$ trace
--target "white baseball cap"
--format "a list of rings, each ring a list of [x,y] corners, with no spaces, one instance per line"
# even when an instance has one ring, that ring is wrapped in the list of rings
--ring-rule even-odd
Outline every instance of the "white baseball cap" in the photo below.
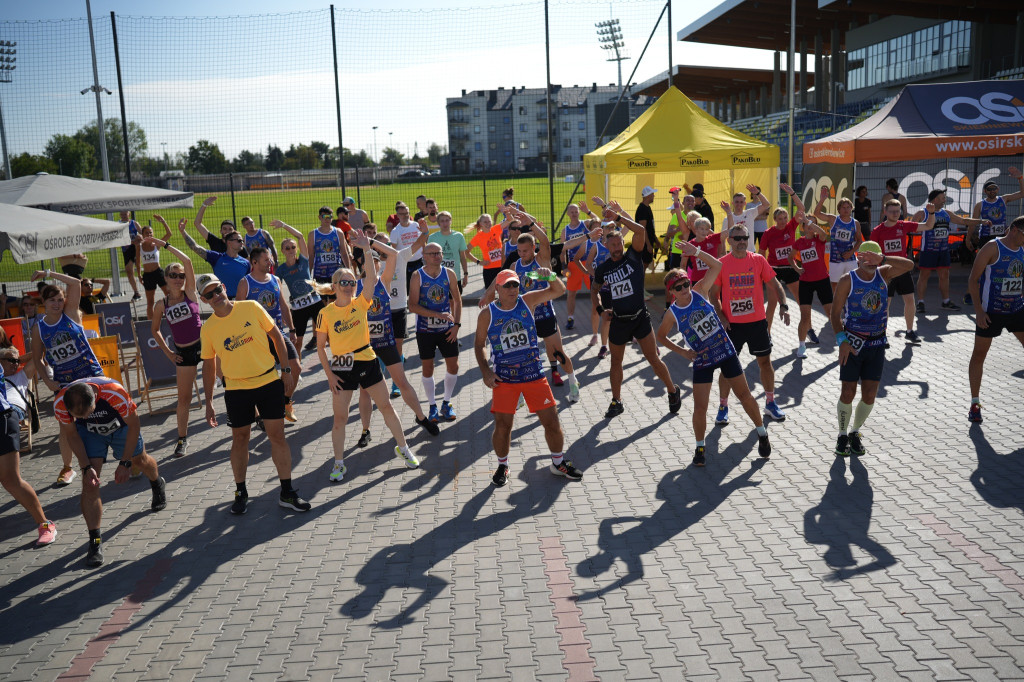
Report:
[[[645,186],[641,191],[642,197],[644,197],[655,194],[657,190],[650,186]]]

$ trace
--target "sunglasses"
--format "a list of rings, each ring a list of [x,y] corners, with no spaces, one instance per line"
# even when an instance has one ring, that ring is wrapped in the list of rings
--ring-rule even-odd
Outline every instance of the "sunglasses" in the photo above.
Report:
[[[226,241],[230,242],[240,242],[244,241],[240,238],[231,238]]]
[[[221,285],[217,285],[208,293],[201,294],[203,298],[208,301],[221,294],[224,292],[224,287]]]
[[[296,247],[294,246],[288,246],[284,247],[285,252],[286,251],[292,251],[296,250]]]
[[[440,257],[442,254],[440,251],[436,252],[431,251],[433,252],[423,252],[423,255],[428,256],[436,256]]]
[[[736,241],[742,242],[746,242],[749,240],[749,236],[739,236],[735,237],[729,237],[729,239]]]
[[[334,284],[341,287],[349,287],[356,286],[357,282],[354,280],[345,279],[339,280]]]
[[[677,283],[673,287],[673,291],[682,291],[685,289],[689,289],[691,285],[690,281],[685,281]]]
[[[502,288],[507,289],[516,289],[520,288],[520,283],[518,282],[509,282],[503,285],[502,284]]]
[[[185,278],[185,274],[183,273],[170,273],[165,276],[169,279],[177,279],[184,280]]]

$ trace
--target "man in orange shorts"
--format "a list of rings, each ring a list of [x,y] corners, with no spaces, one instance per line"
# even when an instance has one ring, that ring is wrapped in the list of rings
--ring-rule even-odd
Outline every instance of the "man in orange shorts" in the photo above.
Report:
[[[574,330],[574,315],[576,303],[576,295],[583,287],[587,278],[579,264],[575,260],[576,253],[584,247],[581,245],[563,249],[560,255],[562,262],[567,268],[567,319],[566,330]],[[580,205],[570,204],[566,210],[570,222],[563,228],[562,235],[563,245],[571,239],[586,235],[589,231],[587,225],[579,219],[581,208],[587,211],[585,202],[581,200]]]
[[[491,480],[496,487],[506,486],[509,476],[508,457],[515,411],[521,394],[530,412],[537,415],[544,429],[552,460],[550,469],[553,474],[578,482],[583,476],[563,455],[564,437],[559,421],[554,397],[544,372],[533,313],[536,306],[550,301],[564,293],[565,287],[562,281],[556,278],[549,282],[550,286],[520,294],[520,278],[515,270],[505,269],[498,274],[495,281],[496,300],[483,309],[479,315],[474,348],[484,383],[493,390],[491,411],[496,419],[492,442],[499,464]],[[484,344],[491,343],[494,369],[490,368],[484,352]],[[551,275],[548,268],[538,268],[538,275],[543,278]]]

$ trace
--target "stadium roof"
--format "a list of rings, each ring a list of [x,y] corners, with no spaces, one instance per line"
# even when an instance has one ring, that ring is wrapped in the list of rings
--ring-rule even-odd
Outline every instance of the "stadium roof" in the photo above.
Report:
[[[771,87],[774,71],[770,69],[736,68],[693,65],[675,65],[672,84],[693,100],[707,101],[720,99],[736,93],[754,88],[759,89],[762,85]],[[666,91],[667,81],[666,72],[632,87],[632,92],[655,97],[660,95]],[[781,92],[787,93],[785,85],[787,74],[784,69],[781,73]],[[814,73],[809,71],[806,75],[808,88],[814,86]],[[799,84],[799,71],[795,77]]]
[[[894,15],[940,20],[958,20],[1010,24],[1016,23],[1016,12],[1006,0],[972,0],[968,3],[958,0],[902,0],[896,5],[888,0],[797,0],[797,38],[813,42],[815,34],[821,33],[825,49],[830,50],[831,30],[836,27],[844,31],[852,24],[865,25],[874,17]],[[789,32],[790,0],[725,0],[677,32],[677,40],[772,50],[788,50]]]

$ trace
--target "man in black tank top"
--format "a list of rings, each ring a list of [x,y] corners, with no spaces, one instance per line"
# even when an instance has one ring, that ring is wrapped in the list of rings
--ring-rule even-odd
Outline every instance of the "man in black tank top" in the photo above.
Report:
[[[631,247],[626,251],[621,232],[611,232],[606,241],[610,254],[609,258],[594,270],[594,281],[602,290],[602,297],[610,295],[610,307],[597,306],[597,312],[610,319],[609,339],[612,364],[610,374],[613,399],[604,418],[612,418],[624,412],[621,401],[622,365],[626,344],[636,338],[645,357],[667,388],[670,412],[676,413],[681,405],[681,391],[673,382],[669,370],[658,354],[649,313],[644,302],[644,266],[642,255],[646,241],[645,229],[626,215],[617,202],[608,202],[606,207],[616,214],[616,221],[626,226],[633,234]],[[599,206],[605,207],[606,203],[597,196],[592,199]]]

